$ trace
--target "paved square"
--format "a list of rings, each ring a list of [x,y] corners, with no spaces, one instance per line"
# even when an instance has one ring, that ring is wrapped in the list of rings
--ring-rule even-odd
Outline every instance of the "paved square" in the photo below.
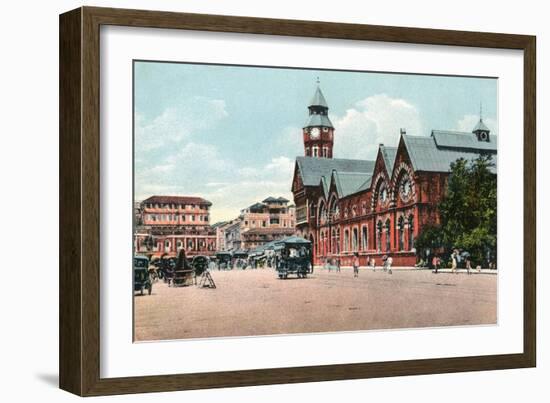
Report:
[[[354,278],[351,269],[344,268],[340,273],[317,269],[308,279],[295,279],[279,280],[275,271],[270,269],[219,271],[210,272],[217,285],[217,289],[201,289],[194,286],[178,288],[172,288],[161,282],[154,283],[152,296],[135,296],[135,341],[173,339],[299,333],[463,325],[496,324],[497,318],[497,276],[488,274],[434,274],[428,271],[406,270],[395,270],[392,275],[382,271],[361,268],[359,278]]]

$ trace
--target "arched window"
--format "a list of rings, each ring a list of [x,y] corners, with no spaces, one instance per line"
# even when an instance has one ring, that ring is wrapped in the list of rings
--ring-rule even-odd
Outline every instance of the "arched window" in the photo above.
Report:
[[[165,251],[169,252],[170,250],[170,245],[171,247],[170,241],[166,240],[165,243]]]
[[[376,248],[379,253],[382,249],[382,226],[383,226],[381,221],[378,221],[376,231]]]
[[[390,250],[391,241],[390,232],[391,228],[389,219],[387,219],[385,223],[386,241],[386,251],[389,252]]]
[[[333,228],[331,232],[331,253],[333,254],[337,253],[336,248],[336,230]]]
[[[368,249],[368,233],[367,226],[363,226],[362,228],[361,239],[361,248],[364,252],[365,251]]]
[[[414,246],[414,217],[413,215],[409,215],[408,222],[408,243],[407,248],[408,250],[412,250]]]
[[[398,224],[397,228],[398,232],[398,250],[401,251],[404,249],[404,235],[405,225],[403,216],[400,216],[398,220]]]
[[[352,245],[353,251],[356,252],[358,251],[358,230],[357,228],[353,228]]]
[[[336,233],[336,253],[339,254],[340,252],[340,228],[337,228]]]
[[[350,250],[349,247],[349,230],[347,229],[345,229],[344,234],[344,251],[348,251]]]

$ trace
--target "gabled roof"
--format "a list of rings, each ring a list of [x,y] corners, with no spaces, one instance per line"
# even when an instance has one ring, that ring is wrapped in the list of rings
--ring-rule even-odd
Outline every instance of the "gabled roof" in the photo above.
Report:
[[[395,160],[397,153],[397,147],[392,147],[381,145],[380,146],[380,151],[382,155],[388,176],[389,177],[391,177],[392,172]]]
[[[330,183],[330,179],[325,176],[321,176],[319,186],[321,186],[322,189],[324,193],[325,197],[328,196]]]
[[[296,158],[296,163],[304,186],[317,186],[322,176],[329,177],[334,169],[339,173],[343,173],[350,172],[355,173],[372,174],[374,167],[374,161],[368,160],[337,159],[331,158],[322,158],[300,156]]]
[[[371,183],[372,177],[372,173],[364,173],[350,172],[344,173],[333,171],[332,176],[332,180],[334,181],[338,194],[339,198],[347,196],[369,188]]]
[[[414,170],[416,171],[439,172],[450,172],[451,164],[460,158],[467,160],[471,160],[475,159],[482,153],[491,152],[492,149],[459,147],[452,147],[448,144],[462,144],[460,139],[453,140],[448,138],[449,133],[456,135],[457,132],[438,132],[435,136],[412,136],[404,134],[402,137]],[[458,132],[459,135],[467,135],[476,138],[473,134]],[[436,138],[441,142],[446,146],[438,146]],[[496,158],[493,170],[496,174]],[[482,147],[484,142],[478,142]]]
[[[310,101],[309,106],[321,106],[327,108],[328,108],[328,105],[324,96],[319,86],[317,86],[316,90],[313,96]]]

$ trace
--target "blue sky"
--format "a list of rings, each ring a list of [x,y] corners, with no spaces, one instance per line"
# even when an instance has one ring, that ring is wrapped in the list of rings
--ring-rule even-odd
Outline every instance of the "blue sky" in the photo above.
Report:
[[[303,154],[301,128],[306,120],[308,103],[315,90],[317,76],[330,108],[329,115],[336,129],[334,151],[335,158],[375,159],[378,144],[396,145],[399,138],[399,128],[404,127],[410,135],[429,135],[432,129],[471,131],[479,117],[479,109],[482,102],[484,122],[497,135],[497,79],[295,69],[150,62],[134,62],[135,135],[135,196],[137,201],[154,194],[200,195],[213,202],[212,221],[231,219],[243,208],[270,195],[291,198],[290,187],[295,156]]]

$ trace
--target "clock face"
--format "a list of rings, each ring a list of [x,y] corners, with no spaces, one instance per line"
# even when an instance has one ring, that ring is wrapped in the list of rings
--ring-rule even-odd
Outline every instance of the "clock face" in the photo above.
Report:
[[[312,139],[316,139],[319,138],[320,133],[320,129],[316,127],[315,127],[310,130],[310,135]]]
[[[409,201],[412,194],[412,184],[411,180],[408,175],[404,175],[401,181],[400,186],[400,195],[402,200],[406,202],[407,201]]]

